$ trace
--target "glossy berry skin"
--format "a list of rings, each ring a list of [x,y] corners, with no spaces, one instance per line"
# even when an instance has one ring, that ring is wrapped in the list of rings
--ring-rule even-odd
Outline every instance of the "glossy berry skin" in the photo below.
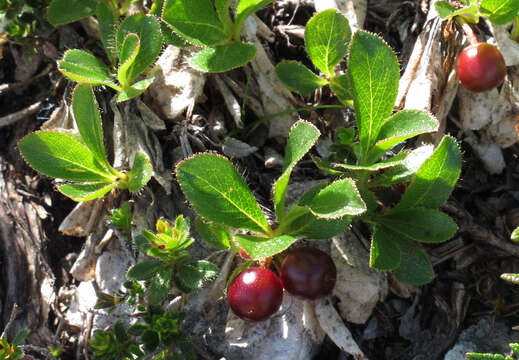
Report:
[[[283,287],[281,281],[278,276],[268,269],[256,267],[247,269],[238,275],[232,282],[228,290],[228,302],[233,312],[239,317],[245,320],[254,321],[260,321],[265,320],[277,311],[282,303],[283,293]]]
[[[285,258],[283,262],[280,276],[284,287],[288,292],[299,297],[307,299],[316,299],[330,294],[336,282],[336,268],[330,256],[321,250],[311,247],[303,247],[292,250]]]
[[[457,65],[457,69],[460,80],[464,87],[473,92],[482,92],[495,87],[502,82],[506,74],[506,66],[501,52],[493,45],[486,43],[477,43],[467,47],[460,53]]]

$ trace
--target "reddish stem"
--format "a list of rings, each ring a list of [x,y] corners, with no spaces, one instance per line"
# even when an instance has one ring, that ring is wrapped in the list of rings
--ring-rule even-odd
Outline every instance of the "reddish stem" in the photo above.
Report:
[[[462,27],[463,30],[471,45],[473,45],[479,43],[479,42],[475,33],[469,23],[468,23],[464,20],[463,19],[458,17],[456,20]]]

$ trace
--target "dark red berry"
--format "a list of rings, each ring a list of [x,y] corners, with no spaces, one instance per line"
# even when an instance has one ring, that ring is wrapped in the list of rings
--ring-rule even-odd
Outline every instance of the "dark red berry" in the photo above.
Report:
[[[229,304],[234,313],[239,317],[246,320],[255,321],[265,320],[277,311],[282,303],[283,293],[283,287],[281,281],[278,276],[268,269],[256,267],[247,269],[241,273],[232,281],[227,294]]]
[[[332,290],[336,281],[336,268],[330,256],[321,250],[311,247],[302,247],[290,251],[283,261],[280,277],[284,287],[291,294],[307,299],[316,299],[328,295]]]
[[[506,74],[506,66],[501,52],[493,45],[486,43],[476,43],[465,48],[460,54],[458,60],[457,69],[460,80],[464,87],[473,92],[482,92],[495,87],[502,82]]]

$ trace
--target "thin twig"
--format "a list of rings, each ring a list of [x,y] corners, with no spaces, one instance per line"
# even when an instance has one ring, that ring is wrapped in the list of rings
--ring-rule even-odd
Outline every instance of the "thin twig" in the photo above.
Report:
[[[15,303],[13,306],[8,322],[5,327],[1,335],[1,338],[4,338],[12,325],[19,312],[19,308],[17,304]]]
[[[47,75],[51,72],[54,67],[54,65],[52,64],[48,64],[46,68],[40,73],[35,76],[24,81],[14,83],[0,84],[0,95],[3,95],[4,93],[28,86],[35,82],[41,78]]]
[[[0,128],[10,125],[22,119],[32,115],[37,112],[40,106],[41,102],[41,101],[35,103],[28,107],[24,109],[19,111],[0,118]]]

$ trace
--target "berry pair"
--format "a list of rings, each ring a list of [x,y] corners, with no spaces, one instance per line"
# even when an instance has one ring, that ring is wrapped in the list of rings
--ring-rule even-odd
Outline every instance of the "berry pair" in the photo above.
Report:
[[[328,295],[334,287],[336,279],[336,268],[329,255],[315,248],[309,247],[302,247],[291,251],[284,259],[279,277],[268,269],[257,267],[248,269],[239,274],[230,285],[228,292],[228,301],[231,308],[236,315],[243,319],[254,321],[265,320],[278,310],[282,302],[283,294],[283,288],[293,295],[306,299],[316,299]]]

